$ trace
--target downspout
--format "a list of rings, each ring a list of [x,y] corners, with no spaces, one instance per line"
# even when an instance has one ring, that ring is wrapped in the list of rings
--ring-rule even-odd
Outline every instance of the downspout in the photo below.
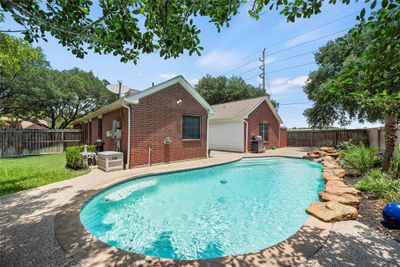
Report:
[[[278,141],[278,148],[281,148],[281,127],[279,123]]]
[[[125,168],[128,169],[130,168],[130,164],[131,144],[131,110],[129,106],[127,106],[125,102],[123,102],[122,107],[126,108],[128,111],[128,141],[127,162]]]
[[[209,158],[209,116],[207,116],[207,132],[206,136],[207,134],[206,147],[206,157]]]
[[[246,129],[245,133],[246,131],[245,138],[245,153],[248,153],[248,122],[244,119],[243,121],[246,125]]]

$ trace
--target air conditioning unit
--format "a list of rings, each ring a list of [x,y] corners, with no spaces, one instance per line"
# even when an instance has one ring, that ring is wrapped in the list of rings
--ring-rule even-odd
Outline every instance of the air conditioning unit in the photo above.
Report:
[[[123,154],[122,152],[112,151],[107,151],[103,152],[99,152],[98,155],[98,168],[102,170],[107,172],[111,171],[122,170],[123,168]]]

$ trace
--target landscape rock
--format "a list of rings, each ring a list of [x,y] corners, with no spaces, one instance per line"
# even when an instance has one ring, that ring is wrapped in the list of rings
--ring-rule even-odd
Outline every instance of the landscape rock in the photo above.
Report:
[[[327,153],[336,153],[336,149],[333,147],[320,147],[319,150],[320,150]]]
[[[335,169],[333,172],[334,175],[339,177],[342,178],[346,175],[344,174],[346,174],[344,169]]]
[[[346,185],[343,181],[331,180],[329,181],[327,181],[326,186],[327,187],[334,187],[336,186],[341,187],[345,187]]]
[[[324,161],[332,161],[330,162],[334,161],[333,157],[332,157],[328,155],[321,157],[321,160]]]
[[[326,168],[332,169],[336,169],[340,168],[339,164],[337,162],[333,161],[324,161],[323,164]]]
[[[344,186],[333,185],[335,186],[326,186],[325,191],[326,192],[331,194],[336,195],[350,194],[356,196],[357,196],[361,193],[358,190],[352,187],[346,185]]]
[[[356,219],[358,213],[356,208],[333,201],[329,201],[327,202],[314,202],[306,209],[307,213],[323,221],[327,222],[331,222]]]
[[[307,157],[313,159],[321,158],[320,157],[320,155],[316,153],[309,153],[311,152],[307,153]]]
[[[324,173],[323,178],[325,182],[334,181],[343,181],[343,179],[336,176],[332,174],[327,174],[325,175]]]
[[[352,207],[358,208],[360,203],[360,202],[359,198],[355,196],[350,194],[346,194],[340,195],[341,196],[331,194],[326,192],[322,192],[318,195],[320,196],[320,200],[324,202],[333,201],[335,201],[345,205],[354,206]]]
[[[339,153],[335,152],[336,153],[326,153],[326,155],[330,156],[336,159],[337,158],[339,157]]]

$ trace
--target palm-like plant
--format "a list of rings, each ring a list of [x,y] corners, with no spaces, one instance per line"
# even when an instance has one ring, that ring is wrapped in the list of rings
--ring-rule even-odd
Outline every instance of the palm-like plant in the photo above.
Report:
[[[360,145],[356,145],[352,146],[348,149],[340,151],[340,155],[341,161],[344,167],[355,169],[361,173],[365,173],[372,169],[377,162],[379,161],[379,157],[377,155],[378,149],[374,147],[367,147],[361,143]]]

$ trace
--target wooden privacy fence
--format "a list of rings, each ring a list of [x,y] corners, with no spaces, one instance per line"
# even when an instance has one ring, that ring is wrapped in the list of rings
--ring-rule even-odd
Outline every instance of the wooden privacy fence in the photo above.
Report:
[[[35,155],[43,154],[62,153],[67,146],[79,144],[81,143],[81,130],[77,129],[0,129],[0,157],[13,157]]]
[[[341,142],[346,141],[352,140],[353,143],[361,143],[368,144],[368,134],[367,129],[339,129],[335,130],[287,130],[287,146],[303,146],[307,147],[322,146],[335,146]]]

